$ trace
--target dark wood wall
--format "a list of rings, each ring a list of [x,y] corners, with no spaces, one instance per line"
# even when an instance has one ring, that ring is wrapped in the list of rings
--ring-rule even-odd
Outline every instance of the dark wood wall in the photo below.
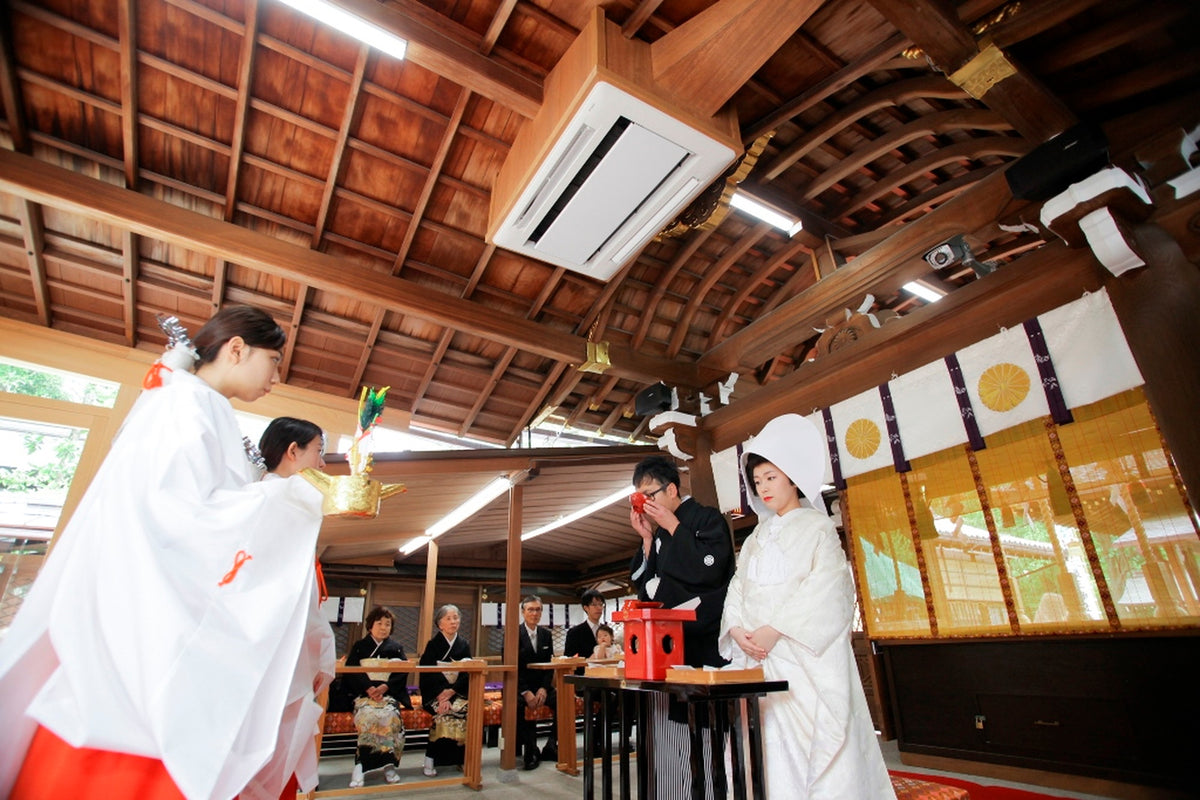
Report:
[[[1077,774],[1182,789],[1196,789],[1196,725],[1200,715],[1200,682],[1196,678],[1196,665],[1200,657],[1200,636],[1122,637],[886,644],[880,646],[886,666],[898,745],[902,752]]]

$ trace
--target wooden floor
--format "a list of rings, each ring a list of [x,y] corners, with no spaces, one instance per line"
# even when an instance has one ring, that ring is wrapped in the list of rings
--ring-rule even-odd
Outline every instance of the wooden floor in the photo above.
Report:
[[[399,770],[403,781],[395,786],[385,785],[381,772],[368,774],[365,789],[371,792],[360,790],[353,796],[368,796],[382,800],[401,797],[405,800],[451,800],[455,798],[482,800],[577,800],[583,796],[582,779],[561,773],[548,764],[531,771],[516,770],[502,775],[499,769],[499,748],[485,748],[483,755],[483,787],[479,792],[460,786],[404,789],[405,782],[420,780],[421,751],[405,754]],[[1184,795],[1110,783],[1094,790],[1105,792],[1100,794],[1014,782],[996,776],[994,766],[992,775],[969,774],[902,763],[895,741],[880,744],[889,768],[906,772],[928,774],[935,781],[938,774],[959,777],[981,784],[1004,786],[1078,800],[1102,800],[1109,797],[1127,800],[1183,800]],[[347,785],[352,760],[346,758],[322,759],[322,790],[344,790]],[[1088,779],[1074,779],[1084,786]]]

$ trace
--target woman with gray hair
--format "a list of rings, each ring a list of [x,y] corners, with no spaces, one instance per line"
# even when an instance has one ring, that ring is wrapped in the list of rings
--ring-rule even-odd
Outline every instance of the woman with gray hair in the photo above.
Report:
[[[436,766],[463,765],[465,756],[468,674],[455,671],[421,672],[419,681],[423,706],[433,717],[424,763],[423,772],[428,777],[436,776]],[[421,666],[434,666],[471,657],[470,643],[458,633],[461,621],[461,615],[457,605],[448,604],[440,606],[433,617],[437,630],[424,649],[419,662]]]

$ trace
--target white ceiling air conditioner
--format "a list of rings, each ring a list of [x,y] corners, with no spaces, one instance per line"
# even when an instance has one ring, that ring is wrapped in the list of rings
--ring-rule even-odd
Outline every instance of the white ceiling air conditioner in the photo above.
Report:
[[[606,281],[705,187],[726,169],[737,155],[734,149],[611,84],[596,82],[492,236],[496,245]]]

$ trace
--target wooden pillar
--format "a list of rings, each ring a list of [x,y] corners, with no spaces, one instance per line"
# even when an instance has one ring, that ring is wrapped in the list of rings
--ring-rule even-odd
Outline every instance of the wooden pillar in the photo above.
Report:
[[[503,664],[512,666],[514,671],[505,675],[501,727],[504,743],[501,753],[500,770],[514,770],[516,765],[515,750],[517,739],[517,718],[519,702],[515,670],[518,656],[518,639],[508,633],[516,630],[519,623],[519,605],[521,597],[521,575],[522,571],[521,550],[521,538],[523,495],[523,485],[518,483],[510,489],[505,602]]]
[[[1195,357],[1200,337],[1200,268],[1188,260],[1177,241],[1161,227],[1145,223],[1132,229],[1136,249],[1147,265],[1106,279],[1106,287],[1132,353],[1145,380],[1145,393],[1164,437],[1173,454],[1193,507],[1200,507],[1200,425],[1196,424],[1196,398],[1200,397],[1200,358]]]
[[[424,644],[432,638],[433,624],[432,619],[435,609],[436,578],[439,550],[436,540],[430,540],[427,545],[427,555],[426,572],[419,619],[417,644],[419,653]]]

